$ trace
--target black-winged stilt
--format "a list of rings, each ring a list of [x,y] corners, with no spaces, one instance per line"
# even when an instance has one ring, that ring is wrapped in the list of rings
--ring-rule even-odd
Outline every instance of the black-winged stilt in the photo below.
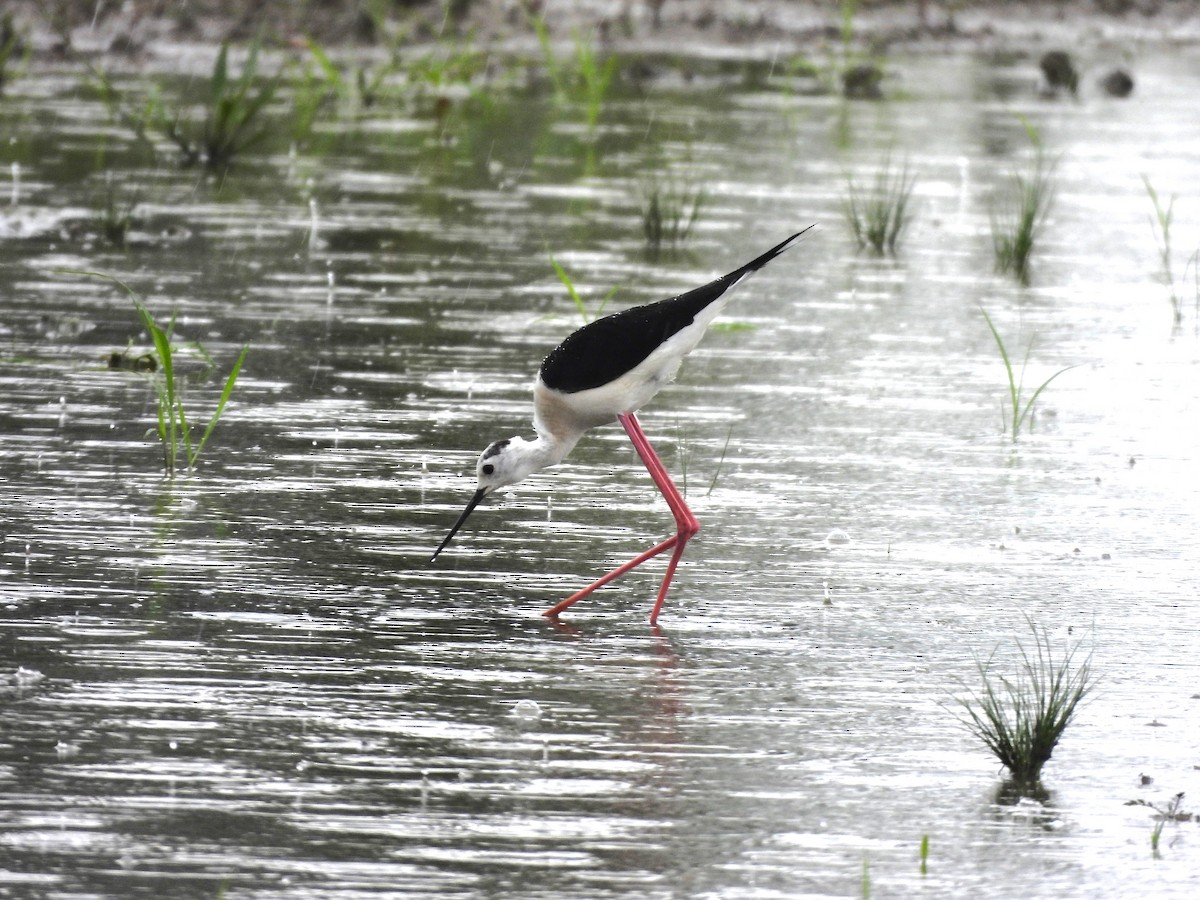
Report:
[[[544,615],[553,617],[602,586],[669,549],[674,549],[649,620],[655,624],[687,541],[698,532],[700,525],[670,478],[635,417],[635,412],[674,378],[685,355],[697,346],[708,326],[726,305],[735,287],[786,250],[813,226],[809,226],[733,272],[681,295],[600,318],[572,333],[545,358],[534,386],[534,428],[538,436],[530,441],[518,436],[494,442],[483,451],[476,465],[477,489],[465,509],[432,556],[431,563],[443,551],[477,505],[492,492],[564,459],[588,429],[617,420],[624,428],[675,518],[678,532],[547,610]]]

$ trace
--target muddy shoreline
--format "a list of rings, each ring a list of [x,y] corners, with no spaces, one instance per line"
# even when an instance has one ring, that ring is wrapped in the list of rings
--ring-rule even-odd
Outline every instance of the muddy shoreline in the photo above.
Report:
[[[138,61],[169,58],[183,47],[249,41],[260,35],[268,44],[291,47],[310,37],[327,47],[364,47],[430,43],[451,32],[469,39],[478,46],[520,52],[538,46],[524,4],[518,0],[489,0],[394,4],[381,16],[367,16],[360,1],[259,4],[250,12],[227,0],[198,0],[189,3],[97,4],[89,0],[17,0],[5,6],[19,34],[26,40],[33,58],[124,58],[136,67]],[[1069,0],[1061,3],[1005,2],[940,4],[909,2],[861,2],[853,18],[850,38],[856,49],[879,51],[904,47],[1042,49],[1051,45],[1070,47],[1200,39],[1200,5],[1190,0]],[[591,32],[611,51],[752,57],[785,51],[800,52],[844,41],[842,6],[833,0],[728,0],[708,3],[595,0],[568,3],[548,0],[539,4],[552,38],[566,43],[574,33]]]

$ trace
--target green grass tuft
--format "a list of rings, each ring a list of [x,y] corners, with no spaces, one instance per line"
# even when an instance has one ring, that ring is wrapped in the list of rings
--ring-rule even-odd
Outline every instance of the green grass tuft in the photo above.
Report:
[[[696,186],[690,179],[678,180],[670,175],[653,175],[643,182],[641,190],[641,214],[646,248],[655,256],[664,249],[677,250],[687,243],[697,222],[707,196],[703,187]]]
[[[966,714],[962,721],[985,745],[1008,771],[1015,786],[1022,790],[1036,791],[1040,786],[1040,775],[1081,702],[1093,686],[1090,654],[1082,662],[1076,663],[1077,647],[1056,656],[1046,630],[1029,621],[1035,644],[1031,652],[1018,641],[1021,660],[1020,672],[1012,678],[994,673],[993,659],[976,663],[983,686],[959,701]]]
[[[260,42],[256,40],[251,46],[240,74],[232,78],[228,64],[228,42],[220,46],[205,94],[203,121],[196,122],[184,106],[170,107],[158,91],[152,89],[139,111],[129,106],[103,73],[96,73],[103,97],[115,115],[131,128],[140,139],[150,142],[147,131],[154,132],[174,144],[180,152],[182,165],[186,168],[202,163],[210,171],[226,170],[237,156],[266,137],[270,131],[261,121],[261,113],[274,96],[279,76],[260,84],[257,69]]]
[[[1034,146],[1035,152],[1028,171],[1012,173],[1009,193],[1000,199],[991,214],[991,227],[996,267],[998,273],[1012,273],[1023,286],[1029,284],[1031,259],[1051,204],[1054,191],[1054,161],[1048,160],[1035,129],[1026,122],[1026,129]]]
[[[860,248],[870,247],[877,253],[894,253],[898,242],[909,221],[909,201],[916,182],[906,163],[894,169],[889,155],[869,188],[864,189],[857,186],[853,179],[848,179],[848,194],[843,211]]]

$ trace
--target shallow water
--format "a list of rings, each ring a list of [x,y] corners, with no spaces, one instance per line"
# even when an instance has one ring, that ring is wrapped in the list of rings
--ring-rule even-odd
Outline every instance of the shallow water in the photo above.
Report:
[[[1081,100],[1039,98],[1033,62],[954,53],[892,58],[885,103],[847,103],[770,67],[698,64],[693,82],[672,73],[611,99],[590,137],[580,109],[515,83],[439,122],[426,104],[323,116],[312,139],[290,153],[285,102],[277,102],[278,133],[219,182],[150,152],[110,119],[76,72],[36,70],[5,89],[1,162],[18,176],[0,213],[0,470],[4,501],[0,573],[0,894],[26,897],[454,895],[850,897],[944,897],[1193,897],[1200,865],[1196,822],[1168,823],[1154,858],[1151,810],[1125,802],[1200,796],[1198,631],[1197,312],[1183,263],[1199,242],[1195,50],[1151,45],[1127,49],[1139,86],[1123,103],[1100,96],[1090,80],[1118,51],[1093,49]],[[594,431],[564,463],[481,507],[434,567],[426,561],[473,489],[473,460],[488,440],[528,431],[530,381],[543,354],[580,321],[547,258],[564,264],[593,308],[617,284],[613,307],[665,297],[729,270],[812,221],[819,229],[754,279],[642,420],[702,522],[656,630],[645,623],[662,563],[632,573],[550,624],[541,610],[666,534],[671,519],[618,427]],[[1046,767],[1047,802],[997,803],[1001,772],[959,722],[953,697],[978,684],[977,658],[1014,673],[1030,619],[1045,627],[1055,647],[1089,653],[1100,683]],[[236,391],[194,475],[163,480],[148,378],[105,367],[111,353],[149,349],[127,295],[64,270],[103,271],[128,281],[183,341],[202,341],[223,377],[245,341],[252,347]],[[1057,194],[1028,289],[992,272],[989,208],[996,188],[1031,155],[1022,115],[1057,159]],[[841,217],[848,172],[866,179],[891,149],[917,174],[914,222],[895,261],[856,252]],[[648,259],[641,241],[640,174],[657,167],[704,182],[708,198],[687,252]],[[1013,443],[1001,429],[1006,376],[979,307],[992,315],[1018,361],[1031,344],[1027,387],[1073,364],[1039,399],[1034,430]],[[1172,235],[1185,317],[1173,326],[1141,174],[1165,197],[1180,194]],[[111,246],[88,220],[110,185],[137,208],[127,247]],[[214,408],[220,377],[187,393],[194,421]]]

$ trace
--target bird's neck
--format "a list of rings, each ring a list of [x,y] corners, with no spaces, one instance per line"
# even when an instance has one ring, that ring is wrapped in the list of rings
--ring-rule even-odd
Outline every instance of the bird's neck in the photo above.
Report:
[[[536,438],[527,445],[527,453],[531,461],[536,463],[536,470],[557,464],[565,458],[579,440],[579,435],[564,439],[539,429]]]

